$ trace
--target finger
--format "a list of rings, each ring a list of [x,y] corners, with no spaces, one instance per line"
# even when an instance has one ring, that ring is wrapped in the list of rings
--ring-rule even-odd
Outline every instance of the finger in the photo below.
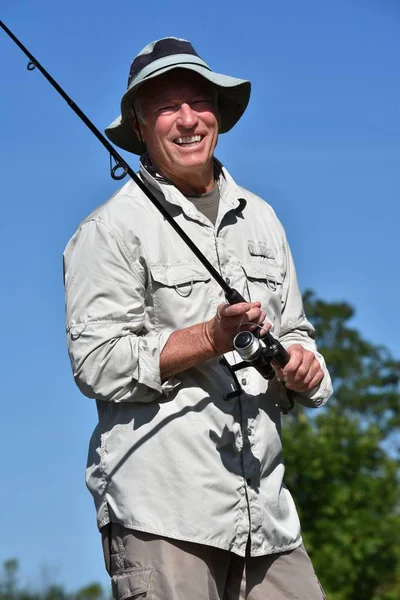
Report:
[[[321,371],[316,374],[316,375],[308,385],[308,388],[309,390],[314,388],[320,385],[324,377],[324,374],[321,368]]]
[[[298,384],[304,384],[305,380],[308,376],[312,367],[315,357],[313,353],[306,351],[304,351],[301,362],[296,371],[292,377],[291,382]],[[312,376],[316,375],[315,374],[316,372],[313,368],[312,372]]]
[[[260,309],[260,312],[259,317],[257,322],[260,326],[264,322],[266,318],[266,312]]]
[[[310,383],[316,376],[319,372],[323,375],[323,373],[319,363],[315,358],[311,365],[306,376],[303,381],[304,385],[308,386]]]
[[[245,314],[247,305],[246,303],[239,303],[235,305],[225,304],[219,305],[217,309],[217,317],[221,320],[225,318],[239,317]]]
[[[248,330],[253,331],[259,328],[259,323],[264,320],[264,313],[258,305],[247,310],[246,313],[240,316],[240,322],[238,323],[241,331],[246,331]],[[239,318],[239,314],[236,318],[237,319]],[[232,323],[232,317],[230,317]]]
[[[263,338],[270,330],[272,326],[272,324],[266,320],[266,314],[264,311],[260,311],[260,314],[257,320],[256,316],[253,320],[254,325],[249,326],[249,331],[257,331],[257,337]]]
[[[284,366],[283,370],[283,374],[286,381],[291,381],[294,377],[302,361],[302,351],[296,348],[290,347],[288,348],[289,358],[290,356],[288,363]]]
[[[265,313],[258,307],[254,307],[247,311],[245,316],[244,318],[244,322],[249,322],[257,324],[259,324],[262,318]]]
[[[217,315],[220,319],[224,317],[226,309],[230,306],[228,303],[224,303],[226,304],[220,304],[217,309]]]
[[[286,386],[286,388],[297,393],[304,393],[308,392],[319,385],[318,383],[311,383],[307,385],[302,384],[298,384],[292,383],[293,384],[288,383],[284,385]]]
[[[260,309],[261,305],[260,302],[255,302],[249,303],[241,302],[233,305],[227,304],[222,304],[217,308],[217,313],[220,318],[229,317],[240,316],[245,314],[250,310],[254,308]]]
[[[272,328],[272,324],[267,321],[264,320],[261,324],[262,325],[262,329],[260,331],[260,337],[264,337],[271,329]]]
[[[324,375],[322,369],[319,369],[315,376],[307,383],[303,382],[304,383],[289,383],[285,386],[288,388],[299,393],[303,392],[307,392],[318,386],[322,382]]]

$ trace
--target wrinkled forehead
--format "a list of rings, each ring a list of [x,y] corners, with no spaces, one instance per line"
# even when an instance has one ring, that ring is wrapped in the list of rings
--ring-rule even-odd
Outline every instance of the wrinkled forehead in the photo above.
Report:
[[[155,102],[169,98],[178,95],[193,95],[204,94],[213,96],[214,92],[212,84],[200,75],[186,69],[174,69],[143,84],[140,89],[138,94],[141,100]]]

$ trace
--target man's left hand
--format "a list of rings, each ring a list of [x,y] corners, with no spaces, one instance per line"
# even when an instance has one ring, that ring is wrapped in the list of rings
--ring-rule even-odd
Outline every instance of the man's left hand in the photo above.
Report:
[[[284,382],[287,389],[300,393],[309,391],[319,385],[323,379],[324,375],[320,365],[313,352],[306,350],[299,344],[294,344],[286,349],[290,357],[289,361],[283,369],[274,361],[270,362],[280,380]]]

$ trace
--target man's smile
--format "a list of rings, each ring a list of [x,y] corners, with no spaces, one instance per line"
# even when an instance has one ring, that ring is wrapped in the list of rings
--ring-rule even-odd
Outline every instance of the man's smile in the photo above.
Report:
[[[179,137],[174,140],[174,143],[182,148],[195,148],[201,143],[205,136],[201,135],[191,135],[193,136],[189,136]]]

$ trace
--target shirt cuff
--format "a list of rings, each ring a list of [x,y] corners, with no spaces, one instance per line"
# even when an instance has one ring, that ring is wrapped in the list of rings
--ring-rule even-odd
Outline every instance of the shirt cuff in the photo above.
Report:
[[[133,396],[133,400],[141,400],[150,401],[154,400],[162,394],[168,396],[170,392],[180,385],[181,381],[174,376],[170,378],[162,383],[160,375],[160,355],[172,332],[173,331],[165,331],[157,334],[151,333],[144,336],[140,339],[140,349],[138,353],[138,364],[133,375],[137,382]]]
[[[313,352],[323,371],[324,377],[319,385],[306,392],[295,392],[293,395],[294,399],[306,407],[317,408],[325,404],[332,394],[332,385],[330,376],[323,357],[315,348],[315,344],[311,341],[308,343],[302,340],[302,341],[281,342],[286,349],[295,343],[300,343],[301,346],[307,350]]]

